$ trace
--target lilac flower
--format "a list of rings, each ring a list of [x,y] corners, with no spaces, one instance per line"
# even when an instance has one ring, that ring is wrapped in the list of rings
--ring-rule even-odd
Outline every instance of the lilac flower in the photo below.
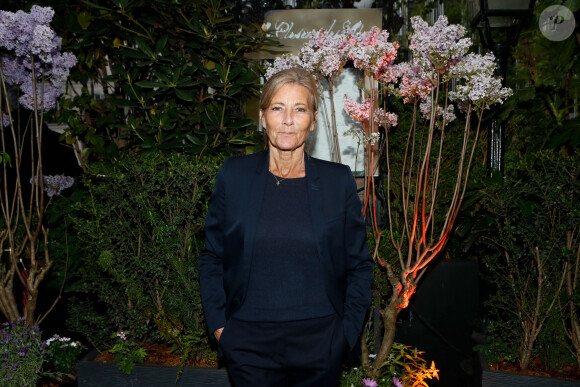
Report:
[[[434,87],[434,75],[431,73],[427,73],[422,67],[408,63],[402,63],[393,66],[393,72],[395,76],[401,78],[398,89],[399,94],[404,97],[404,103],[412,103],[425,98],[430,94]]]
[[[36,5],[31,7],[30,14],[30,20],[38,24],[43,24],[47,25],[51,22],[55,12],[52,8],[48,7],[41,7]]]
[[[386,82],[392,81],[392,77],[389,70],[395,60],[399,46],[398,42],[388,42],[389,33],[377,27],[372,27],[370,31],[359,33],[352,33],[348,39],[348,44],[350,48],[348,52],[348,56],[353,62],[355,67],[363,70],[368,73],[372,74],[377,78],[383,77]]]
[[[10,119],[9,115],[5,114],[2,114],[1,128],[2,127],[10,127],[11,122]]]
[[[6,51],[0,58],[0,66],[9,85],[19,86],[22,92],[19,102],[28,109],[50,110],[56,106],[56,100],[63,94],[63,84],[69,74],[69,69],[76,64],[76,58],[71,53],[60,53],[62,41],[49,26],[55,12],[49,7],[32,6],[30,13],[19,11],[15,13],[0,10],[0,48]],[[34,102],[34,83],[36,83],[36,90],[37,100]],[[36,64],[32,73],[32,63]]]
[[[22,357],[26,356],[27,350],[27,348],[23,347],[22,347],[18,349],[18,355]]]
[[[286,54],[276,58],[275,59],[273,64],[267,63],[265,65],[265,72],[264,76],[267,81],[272,75],[273,75],[283,70],[296,67],[303,67],[302,62],[300,58],[294,55],[288,55]]]
[[[64,190],[71,187],[74,183],[74,178],[69,176],[59,175],[44,175],[43,178],[44,189],[49,197],[58,196]],[[35,177],[30,179],[30,184],[38,184],[38,179]]]
[[[471,77],[466,83],[467,84],[457,86],[455,92],[450,92],[450,99],[470,102],[479,110],[488,109],[490,105],[497,103],[502,103],[505,99],[513,94],[513,92],[510,88],[502,87],[501,78],[496,77],[485,74],[479,74],[481,75]]]
[[[361,103],[357,103],[349,97],[345,97],[344,102],[344,108],[347,114],[354,120],[362,123],[369,120],[371,107],[371,102],[370,98],[366,99]],[[386,128],[397,125],[397,114],[386,112],[381,108],[375,107],[373,110],[373,120]]]
[[[396,377],[392,377],[394,378],[392,380],[395,387],[403,387],[403,385],[401,381]]]
[[[48,63],[52,61],[51,53],[60,49],[61,43],[61,39],[57,37],[55,32],[49,27],[45,25],[37,25],[33,31],[32,36],[32,40],[30,46],[30,52],[35,55],[39,56],[43,62]]]
[[[443,107],[438,104],[436,106],[436,117],[443,117],[445,124],[446,125],[456,119],[453,105],[448,105],[445,111]],[[426,97],[420,104],[420,110],[423,116],[426,120],[430,120],[432,111],[433,105],[431,97]],[[439,127],[439,120],[436,119],[436,126]]]
[[[361,381],[361,383],[366,387],[377,387],[378,385],[379,384],[375,381],[371,379],[366,378]]]
[[[448,25],[448,20],[446,16],[442,15],[431,27],[423,20],[417,16],[411,18],[412,27],[414,31],[409,38],[410,43],[409,47],[413,56],[413,62],[426,70],[434,70],[442,74],[452,65],[453,65],[462,57],[466,54],[472,42],[469,38],[461,38],[466,34],[466,29],[460,25]]]
[[[327,30],[321,29],[320,30],[311,32],[309,42],[300,50],[300,58],[302,61],[302,66],[320,78],[324,77],[329,78],[334,78],[342,69],[347,60],[348,45],[347,44],[345,30],[341,33],[331,36]]]

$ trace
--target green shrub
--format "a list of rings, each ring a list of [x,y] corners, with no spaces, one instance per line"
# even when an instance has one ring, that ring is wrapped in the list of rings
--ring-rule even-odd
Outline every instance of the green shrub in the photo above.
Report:
[[[487,306],[492,323],[490,329],[492,342],[485,350],[490,358],[501,358],[519,362],[520,366],[525,369],[536,356],[551,362],[559,362],[563,357],[552,350],[561,345],[564,338],[563,332],[556,333],[554,329],[570,324],[568,312],[563,308],[568,302],[564,293],[566,273],[575,265],[579,241],[577,229],[580,222],[580,212],[578,201],[580,164],[577,157],[568,157],[549,151],[541,151],[506,164],[506,177],[498,184],[486,188],[484,204],[489,222],[489,229],[484,238],[489,248],[486,253],[484,262],[493,277],[494,292],[487,301]],[[571,291],[577,291],[574,284],[570,283]],[[561,323],[555,324],[553,318]]]
[[[80,205],[82,215],[74,218],[78,237],[82,244],[84,262],[82,272],[84,297],[79,297],[71,303],[70,329],[82,332],[98,345],[108,342],[113,331],[130,330],[135,340],[161,340],[172,344],[183,353],[187,350],[196,353],[196,349],[191,350],[175,344],[181,337],[206,331],[199,290],[197,263],[197,256],[203,245],[203,226],[214,179],[223,159],[215,157],[198,158],[182,155],[141,154],[113,162],[92,164],[82,181],[87,192]],[[196,341],[199,351],[207,350],[208,345],[206,337]]]

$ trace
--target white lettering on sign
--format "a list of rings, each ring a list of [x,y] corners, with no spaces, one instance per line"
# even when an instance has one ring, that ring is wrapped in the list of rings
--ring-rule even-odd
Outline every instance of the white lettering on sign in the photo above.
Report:
[[[268,32],[267,37],[275,37],[279,39],[304,40],[309,38],[312,31],[316,31],[316,29],[306,31],[304,28],[298,30],[294,30],[294,22],[276,20],[274,23],[274,28],[272,31],[272,22],[265,22],[263,25],[263,29]],[[342,30],[334,30],[338,20],[334,19],[328,28],[324,28],[329,32],[329,36],[333,37],[343,32],[343,29],[350,27],[351,30],[356,33],[364,30],[364,24],[361,20],[353,24],[351,21],[345,21],[342,25]]]

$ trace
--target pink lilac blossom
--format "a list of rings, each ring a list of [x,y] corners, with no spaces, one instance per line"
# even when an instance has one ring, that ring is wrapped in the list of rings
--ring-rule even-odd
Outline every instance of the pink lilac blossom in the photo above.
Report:
[[[404,103],[414,103],[429,96],[434,86],[433,76],[428,75],[422,67],[406,62],[404,63],[398,64],[393,67],[393,73],[400,79],[398,90],[399,95],[404,96]]]
[[[49,7],[42,7],[34,5],[29,13],[19,11],[15,13],[0,10],[0,69],[3,73],[6,81],[10,85],[19,86],[23,94],[20,99],[20,104],[29,109],[34,109],[33,96],[33,88],[34,78],[37,82],[37,107],[47,111],[56,106],[56,101],[63,92],[63,84],[68,77],[70,69],[76,64],[76,57],[70,53],[60,53],[62,41],[49,26],[55,12]],[[34,62],[34,73],[31,71]],[[38,86],[44,82],[44,87]]]
[[[436,107],[436,117],[443,117],[446,125],[456,119],[456,115],[455,114],[453,105],[448,105],[445,111],[441,105],[437,104]],[[428,97],[422,101],[419,106],[424,119],[429,120],[431,119],[432,107],[433,106],[431,97]],[[436,126],[439,127],[439,123],[440,121],[436,119]]]
[[[352,98],[345,96],[344,101],[344,108],[347,114],[354,120],[361,123],[369,120],[371,107],[371,98],[364,99],[362,103],[355,102]],[[398,118],[396,114],[392,113],[386,112],[381,108],[376,107],[374,110],[373,120],[386,128],[396,126]]]
[[[445,73],[449,67],[458,62],[467,52],[472,43],[469,38],[463,38],[467,30],[462,25],[449,25],[447,17],[443,15],[431,27],[423,20],[417,16],[411,18],[411,23],[414,31],[409,38],[410,43],[409,47],[413,57],[413,63],[422,67],[428,71],[433,70],[441,74]]]
[[[390,82],[394,79],[389,67],[393,65],[399,46],[399,42],[388,42],[389,33],[377,27],[372,27],[370,31],[358,33],[350,33],[347,42],[350,47],[348,51],[348,57],[353,63],[355,67],[364,70],[366,73],[371,74],[378,79],[382,78],[386,82]]]
[[[403,385],[401,381],[396,377],[393,377],[392,382],[393,380],[393,385],[396,387],[403,387]]]

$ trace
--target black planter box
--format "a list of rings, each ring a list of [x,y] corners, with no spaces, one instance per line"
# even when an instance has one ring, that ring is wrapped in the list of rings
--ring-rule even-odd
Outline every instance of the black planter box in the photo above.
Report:
[[[481,367],[481,387],[564,387],[580,387],[580,381],[567,380],[563,379],[521,374],[490,370],[484,355],[478,351],[479,363]]]
[[[94,349],[77,364],[77,379],[79,387],[127,387],[125,386],[144,387],[185,386],[208,387],[232,387],[226,369],[193,367],[185,367],[178,384],[176,384],[176,380],[179,367],[141,364],[135,366],[131,374],[127,375],[119,371],[117,364],[113,363],[102,363],[93,361],[97,353]]]

